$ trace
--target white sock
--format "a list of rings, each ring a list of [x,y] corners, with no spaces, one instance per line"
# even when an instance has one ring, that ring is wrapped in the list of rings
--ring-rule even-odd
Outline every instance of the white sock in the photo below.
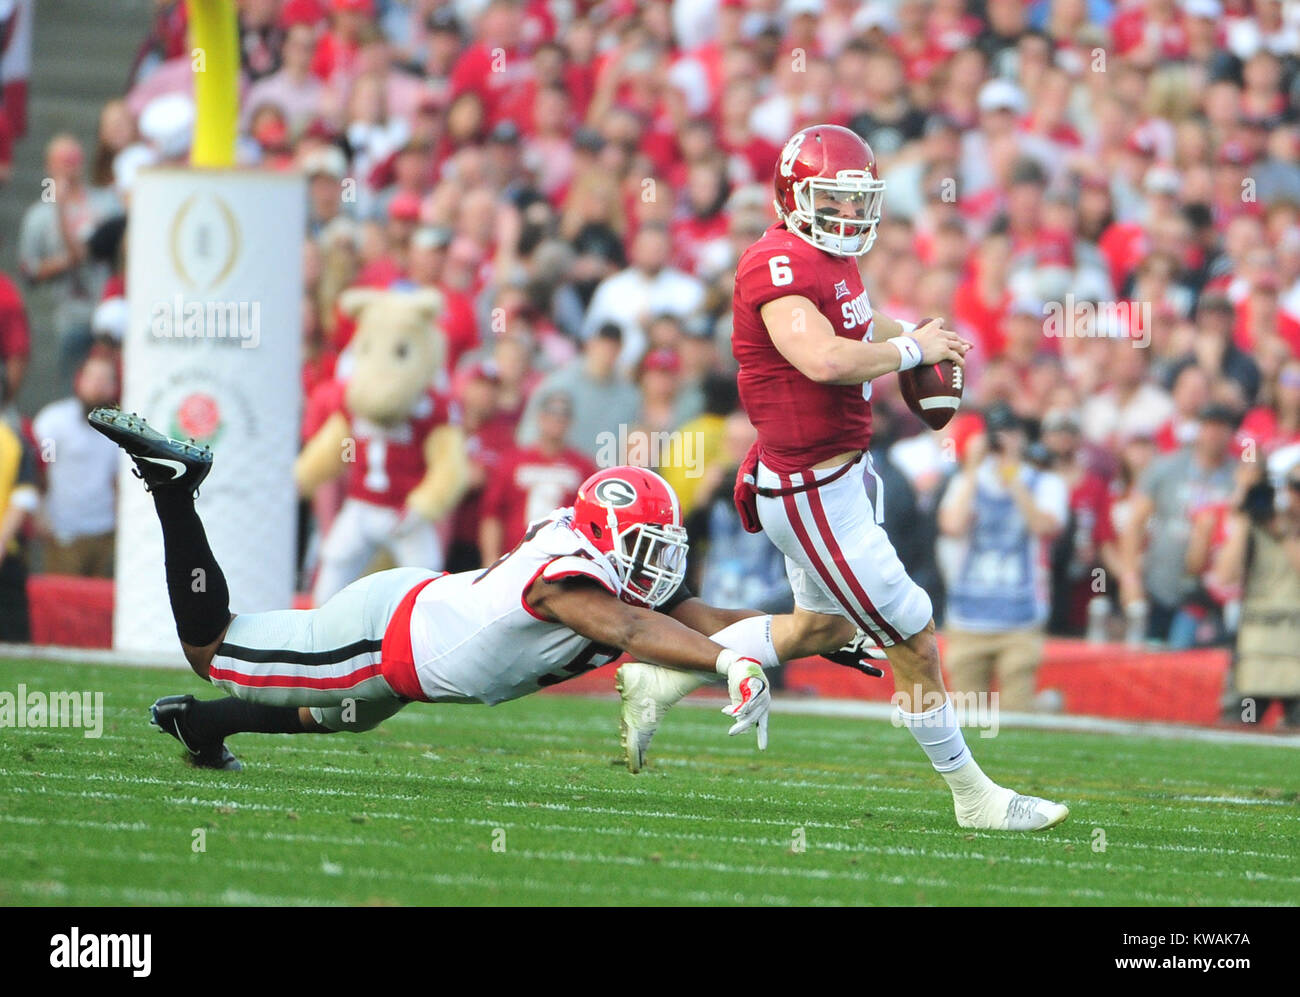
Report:
[[[759,661],[764,668],[777,667],[780,663],[773,643],[771,631],[772,615],[764,615],[742,619],[711,635],[710,639],[716,643],[733,650],[744,656],[751,657]]]
[[[955,806],[961,811],[977,809],[990,793],[1000,788],[985,775],[973,758],[958,724],[951,701],[946,696],[943,705],[916,715],[899,710],[903,725],[909,729],[929,758],[933,766],[944,778],[953,794]]]
[[[950,700],[945,696],[943,704],[922,713],[911,713],[898,709],[902,725],[908,728],[927,755],[936,771],[946,773],[956,770],[967,764],[971,757]]]

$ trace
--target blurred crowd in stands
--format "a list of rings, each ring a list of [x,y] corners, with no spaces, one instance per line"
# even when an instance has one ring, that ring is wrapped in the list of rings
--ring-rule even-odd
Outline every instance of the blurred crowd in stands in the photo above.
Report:
[[[1242,612],[1241,537],[1249,519],[1288,541],[1299,522],[1300,378],[1300,6],[1268,0],[563,0],[240,0],[241,162],[308,176],[302,315],[304,399],[347,372],[351,324],[336,305],[345,288],[435,287],[445,296],[446,391],[460,402],[473,487],[443,531],[450,568],[468,568],[511,548],[532,509],[565,501],[590,466],[641,448],[679,490],[693,537],[693,583],[711,600],[777,610],[791,603],[779,556],[764,539],[742,533],[730,508],[731,475],[753,434],[737,405],[729,338],[736,257],[773,222],[771,174],[790,133],[817,121],[846,125],[870,142],[887,185],[880,237],[861,265],[874,307],[908,321],[937,315],[972,341],[963,411],[944,433],[923,432],[888,376],[876,384],[874,459],[886,482],[888,527],[906,566],[945,612],[944,581],[963,590],[962,627],[980,629],[979,589],[1027,583],[1023,624],[1053,632],[1191,647],[1227,642]],[[184,4],[160,0],[121,97],[103,106],[98,135],[55,137],[46,153],[57,200],[34,199],[20,232],[20,273],[0,278],[0,354],[16,429],[28,340],[21,293],[25,281],[58,286],[50,348],[59,348],[71,394],[22,425],[37,453],[51,439],[77,470],[46,467],[32,568],[106,574],[111,563],[113,465],[75,416],[116,391],[115,347],[125,326],[122,213],[141,167],[186,159],[194,120]],[[1003,502],[1022,529],[995,529]]]

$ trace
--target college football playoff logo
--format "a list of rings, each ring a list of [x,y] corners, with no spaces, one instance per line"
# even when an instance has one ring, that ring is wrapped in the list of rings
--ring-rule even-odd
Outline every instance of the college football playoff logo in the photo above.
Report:
[[[603,505],[615,509],[628,507],[634,503],[637,497],[636,489],[626,480],[619,478],[609,478],[599,483],[596,488],[594,494],[595,499]]]

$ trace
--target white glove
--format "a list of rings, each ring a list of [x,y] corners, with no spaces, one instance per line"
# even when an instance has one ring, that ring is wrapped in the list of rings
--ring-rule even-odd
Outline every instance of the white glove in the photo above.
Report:
[[[757,742],[760,751],[767,748],[768,716],[772,702],[770,685],[758,660],[748,657],[744,657],[727,648],[719,654],[715,666],[717,672],[727,678],[731,703],[720,711],[735,720],[728,733],[733,736],[752,727],[756,728]]]

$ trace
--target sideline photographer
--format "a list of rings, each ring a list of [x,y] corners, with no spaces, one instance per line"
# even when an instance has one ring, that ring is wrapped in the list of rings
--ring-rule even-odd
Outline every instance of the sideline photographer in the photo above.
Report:
[[[1300,462],[1289,469],[1279,489],[1262,477],[1245,489],[1243,497],[1229,517],[1226,540],[1215,556],[1210,572],[1216,584],[1225,588],[1239,584],[1242,588],[1240,619],[1237,632],[1232,697],[1225,717],[1231,721],[1258,720],[1276,698],[1283,703],[1285,727],[1300,727]]]
[[[1061,477],[1031,461],[1024,425],[1008,405],[993,405],[985,415],[985,434],[971,439],[963,469],[950,483],[939,508],[939,525],[944,536],[958,542],[947,587],[946,657],[954,691],[988,693],[994,674],[998,679],[1001,707],[1012,712],[1033,710],[1036,674],[1043,658],[1043,628],[1048,615],[1047,546],[1064,525],[1068,514],[1068,493]]]

